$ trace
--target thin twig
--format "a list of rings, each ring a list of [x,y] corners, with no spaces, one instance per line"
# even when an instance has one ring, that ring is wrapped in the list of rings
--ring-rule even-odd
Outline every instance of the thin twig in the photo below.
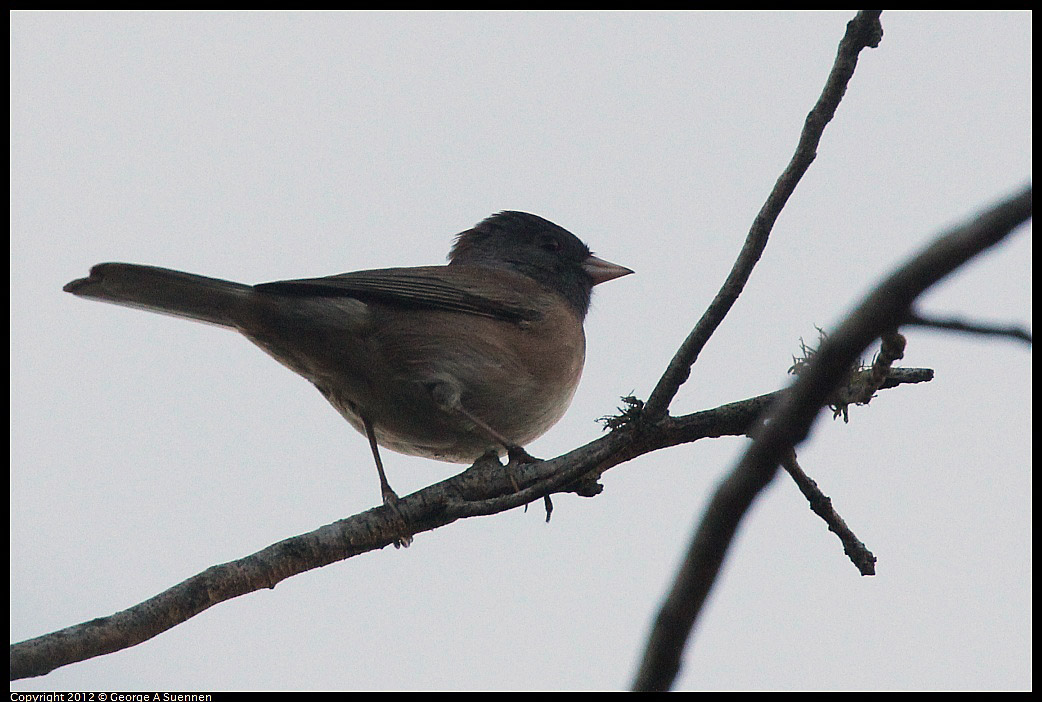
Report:
[[[816,157],[816,150],[826,126],[832,119],[855,69],[860,51],[867,47],[877,47],[882,37],[882,28],[878,19],[881,11],[862,10],[847,26],[846,34],[841,41],[837,56],[821,96],[807,117],[795,152],[754,221],[736,261],[723,285],[696,325],[675,354],[644,406],[644,420],[652,423],[664,415],[681,385],[688,379],[691,367],[710,338],[738,298],[765,248],[774,223],[804,174]]]
[[[903,325],[916,326],[969,333],[988,336],[997,336],[1025,342],[1030,346],[1032,342],[1032,333],[1025,328],[1017,325],[1002,325],[988,322],[972,321],[952,317],[946,318],[930,318],[913,311],[902,323]]]
[[[782,464],[807,500],[812,511],[825,521],[830,531],[837,535],[844,547],[844,552],[863,576],[874,575],[876,558],[856,536],[837,512],[833,508],[831,499],[822,492],[815,481],[804,472],[798,463],[795,451],[791,451],[785,458]]]

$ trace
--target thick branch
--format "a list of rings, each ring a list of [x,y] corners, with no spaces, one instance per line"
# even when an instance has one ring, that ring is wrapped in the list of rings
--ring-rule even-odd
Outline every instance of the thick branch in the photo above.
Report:
[[[13,645],[10,652],[11,679],[43,675],[58,667],[133,646],[159,634],[221,602],[257,590],[269,588],[294,575],[392,544],[398,535],[398,523],[385,507],[378,507],[282,541],[241,559],[212,567],[131,608]],[[462,473],[398,500],[397,507],[415,533],[431,530],[465,517],[493,514],[530,503],[552,493],[574,491],[581,478],[587,486],[609,468],[651,451],[708,438],[746,435],[763,412],[781,393],[771,393],[684,416],[668,417],[637,432],[629,423],[598,439],[553,460],[503,467],[497,461],[479,462]],[[934,375],[929,369],[892,369],[884,387],[928,381]]]

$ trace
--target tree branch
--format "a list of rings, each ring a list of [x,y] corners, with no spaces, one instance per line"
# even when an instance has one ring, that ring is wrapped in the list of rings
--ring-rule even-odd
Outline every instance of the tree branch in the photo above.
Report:
[[[855,535],[842,518],[833,508],[831,499],[821,491],[816,482],[806,474],[798,464],[795,451],[791,451],[785,458],[782,465],[792,478],[808,501],[811,510],[825,521],[830,531],[837,535],[844,547],[844,552],[863,575],[874,575],[876,558]]]
[[[904,325],[925,327],[953,331],[957,331],[987,336],[997,336],[1025,342],[1030,346],[1032,342],[1032,333],[1020,325],[1003,325],[985,322],[976,322],[952,317],[946,318],[932,318],[923,316],[913,311],[908,316],[904,321]]]
[[[879,22],[880,11],[863,10],[848,23],[846,33],[840,43],[835,61],[822,93],[807,117],[795,152],[754,221],[740,253],[725,282],[698,322],[678,350],[644,406],[644,416],[652,423],[664,415],[680,387],[688,379],[691,367],[742,291],[765,248],[773,225],[797,185],[816,157],[816,150],[826,126],[833,117],[856,67],[858,56],[862,48],[877,47],[882,37],[882,28]]]
[[[913,304],[923,292],[976,255],[1003,240],[1014,229],[1032,216],[1032,192],[1030,186],[970,221],[936,239],[931,245],[900,267],[868,295],[834,333],[824,339],[820,348],[794,383],[767,411],[764,422],[755,432],[754,441],[737,466],[719,486],[705,512],[672,587],[655,621],[634,686],[635,690],[669,690],[679,670],[681,654],[717,574],[739,524],[755,497],[771,482],[781,461],[806,437],[815,418],[847,374],[850,367],[875,338],[892,332],[907,316]]]
[[[10,655],[11,679],[43,675],[59,667],[139,644],[224,601],[265,588],[274,588],[279,582],[297,574],[393,544],[398,535],[399,524],[386,507],[380,506],[276,543],[247,557],[212,567],[139,604],[122,611],[12,645]],[[504,466],[493,460],[480,461],[463,472],[398,500],[397,507],[415,534],[444,526],[462,518],[493,514],[524,505],[553,493],[572,492],[587,495],[597,492],[589,487],[606,470],[641,455],[664,448],[708,438],[747,435],[765,409],[781,395],[775,392],[683,416],[667,417],[647,427],[621,421],[611,433],[555,459],[536,463]],[[929,381],[934,375],[930,369],[892,369],[884,387]]]

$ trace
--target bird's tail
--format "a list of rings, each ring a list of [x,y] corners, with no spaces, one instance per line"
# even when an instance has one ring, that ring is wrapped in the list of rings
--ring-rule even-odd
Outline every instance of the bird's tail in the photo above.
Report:
[[[62,290],[79,296],[234,328],[253,290],[249,285],[151,266],[123,263],[102,263],[92,267],[88,277],[71,281]]]

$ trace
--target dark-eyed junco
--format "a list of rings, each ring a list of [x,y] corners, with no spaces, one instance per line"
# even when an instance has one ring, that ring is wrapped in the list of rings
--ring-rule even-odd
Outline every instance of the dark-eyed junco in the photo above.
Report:
[[[491,216],[458,236],[446,265],[359,271],[326,277],[248,285],[155,267],[122,263],[103,263],[92,267],[89,277],[69,282],[63,289],[76,295],[234,328],[287,367],[309,380],[352,425],[368,437],[377,465],[384,501],[392,506],[397,499],[387,481],[377,447],[450,462],[469,463],[490,451],[525,458],[524,445],[543,434],[564,415],[580,377],[586,352],[583,325],[593,286],[633,272],[593,256],[587,246],[565,229],[533,214],[508,211]]]

